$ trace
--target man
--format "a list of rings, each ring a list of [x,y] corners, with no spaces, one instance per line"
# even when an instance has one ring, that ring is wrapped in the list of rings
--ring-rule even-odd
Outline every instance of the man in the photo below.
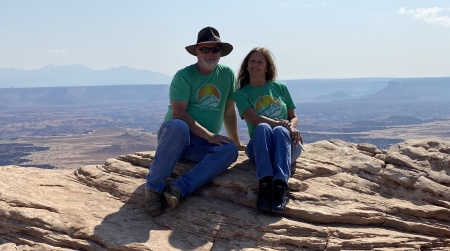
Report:
[[[226,170],[237,158],[238,148],[243,148],[240,143],[237,131],[237,122],[234,102],[230,99],[235,87],[235,78],[234,73],[229,67],[218,64],[220,58],[229,54],[233,48],[232,44],[221,42],[219,33],[214,27],[206,27],[199,31],[196,44],[190,45],[185,48],[189,53],[197,57],[197,63],[180,70],[175,74],[170,86],[170,106],[157,135],[158,143],[154,159],[149,169],[146,181],[145,206],[148,215],[155,216],[162,214],[166,203],[173,209],[179,206],[182,198],[191,193]],[[170,184],[166,185],[166,178],[171,174],[175,164],[181,158],[187,159],[198,164]],[[218,134],[221,129],[223,123],[230,138]]]

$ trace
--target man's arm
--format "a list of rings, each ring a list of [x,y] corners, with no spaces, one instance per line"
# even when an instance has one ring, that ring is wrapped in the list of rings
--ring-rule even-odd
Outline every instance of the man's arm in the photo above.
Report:
[[[230,143],[231,141],[229,138],[209,132],[208,130],[201,125],[188,114],[186,110],[187,110],[188,102],[186,101],[171,101],[172,111],[172,119],[180,119],[186,122],[189,128],[190,132],[206,140],[211,143],[218,145],[222,145],[222,143]]]
[[[237,129],[237,121],[235,107],[235,102],[232,100],[227,100],[225,108],[224,119],[224,126],[227,132],[228,136],[232,139],[236,146],[238,146],[238,150],[245,150],[245,146],[241,145]]]

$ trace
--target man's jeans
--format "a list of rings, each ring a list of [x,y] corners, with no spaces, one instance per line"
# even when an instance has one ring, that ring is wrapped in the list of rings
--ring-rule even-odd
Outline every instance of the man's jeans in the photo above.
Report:
[[[300,143],[298,144],[291,142],[290,133],[286,128],[279,126],[272,128],[268,123],[260,123],[255,129],[254,133],[247,146],[246,153],[250,161],[255,162],[257,175],[259,180],[267,176],[271,176],[275,179],[281,179],[287,183],[290,176],[290,166],[300,155],[302,151]]]
[[[190,133],[188,126],[183,120],[174,119],[162,123],[160,128],[157,134],[158,144],[154,158],[149,170],[146,180],[146,184],[149,189],[159,193],[163,192],[166,185],[166,178],[171,174],[176,163],[180,159],[185,159],[197,163],[193,168],[181,176],[173,183],[180,191],[183,197],[193,192],[201,186],[219,175],[224,171],[237,159],[238,153],[237,147],[234,143],[219,145],[212,144],[202,138]]]

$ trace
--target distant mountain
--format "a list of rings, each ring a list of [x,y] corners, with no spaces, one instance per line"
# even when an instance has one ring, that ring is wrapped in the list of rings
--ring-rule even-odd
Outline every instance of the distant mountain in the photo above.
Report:
[[[68,87],[51,87],[29,88],[0,88],[0,108],[48,106],[51,105],[76,105],[121,104],[125,103],[130,104],[146,104],[158,102],[164,105],[168,105],[169,89],[169,84],[162,85],[126,85],[104,86]]]
[[[15,87],[19,88],[28,87],[49,87],[72,86],[93,86],[116,85],[154,84],[169,84],[173,77],[159,73],[146,70],[140,70],[123,66],[111,68],[104,70],[93,70],[81,65],[65,65],[61,66],[49,65],[36,70],[26,70],[10,68],[0,68],[0,88],[6,88]]]
[[[292,80],[284,81],[288,87],[295,102],[310,101],[316,101],[325,102],[350,100],[361,101],[399,102],[422,101],[450,101],[450,77],[441,77],[439,78],[409,78],[405,79],[373,78],[349,79],[322,79],[300,80]]]
[[[450,77],[444,77],[440,78],[424,78],[402,79],[398,79],[389,81],[387,86],[374,94],[366,97],[367,100],[380,101],[384,102],[385,101],[393,102],[397,101],[401,102],[426,101],[450,101]]]
[[[74,69],[78,67],[78,72],[92,73],[90,83],[100,83],[108,77],[97,79],[95,78],[102,74],[108,75],[110,80],[113,84],[98,86],[94,85],[78,86],[45,87],[33,88],[0,88],[0,108],[35,105],[74,105],[123,103],[142,104],[155,101],[168,103],[169,87],[169,76],[164,84],[145,84],[144,80],[138,84],[119,85],[120,82],[138,82],[137,74],[132,74],[140,71],[124,67],[114,68],[103,71],[99,74],[82,66],[58,67],[58,71],[54,70],[54,66],[43,67],[38,73],[45,76],[45,72],[51,73],[54,79],[70,79],[69,75],[75,73]],[[383,79],[343,79],[311,80],[293,80],[285,81],[295,102],[390,102],[445,101],[450,101],[450,77],[445,78]],[[85,75],[76,82],[81,83],[81,79],[89,75]],[[131,80],[127,81],[125,76],[130,76]],[[150,73],[145,70],[143,76]],[[72,81],[78,80],[73,76]],[[59,78],[55,72],[59,72]]]
[[[341,100],[345,98],[344,95],[349,99],[371,95],[381,90],[387,86],[388,82],[392,80],[391,78],[357,78],[353,79],[314,79],[292,80],[287,80],[283,81],[288,87],[295,102],[310,101],[326,101]]]
[[[344,91],[339,91],[326,95],[321,95],[317,96],[315,100],[318,101],[335,101],[346,100],[355,99],[350,95],[348,94]]]

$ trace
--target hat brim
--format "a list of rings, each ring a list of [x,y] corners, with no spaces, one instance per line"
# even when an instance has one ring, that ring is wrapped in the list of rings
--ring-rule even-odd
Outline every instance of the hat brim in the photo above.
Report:
[[[221,57],[228,56],[226,55],[230,54],[233,49],[233,47],[231,44],[222,42],[216,42],[206,41],[208,42],[204,42],[187,46],[185,48],[191,55],[196,56],[197,56],[196,49],[197,45],[201,44],[212,43],[216,43],[221,44]]]

